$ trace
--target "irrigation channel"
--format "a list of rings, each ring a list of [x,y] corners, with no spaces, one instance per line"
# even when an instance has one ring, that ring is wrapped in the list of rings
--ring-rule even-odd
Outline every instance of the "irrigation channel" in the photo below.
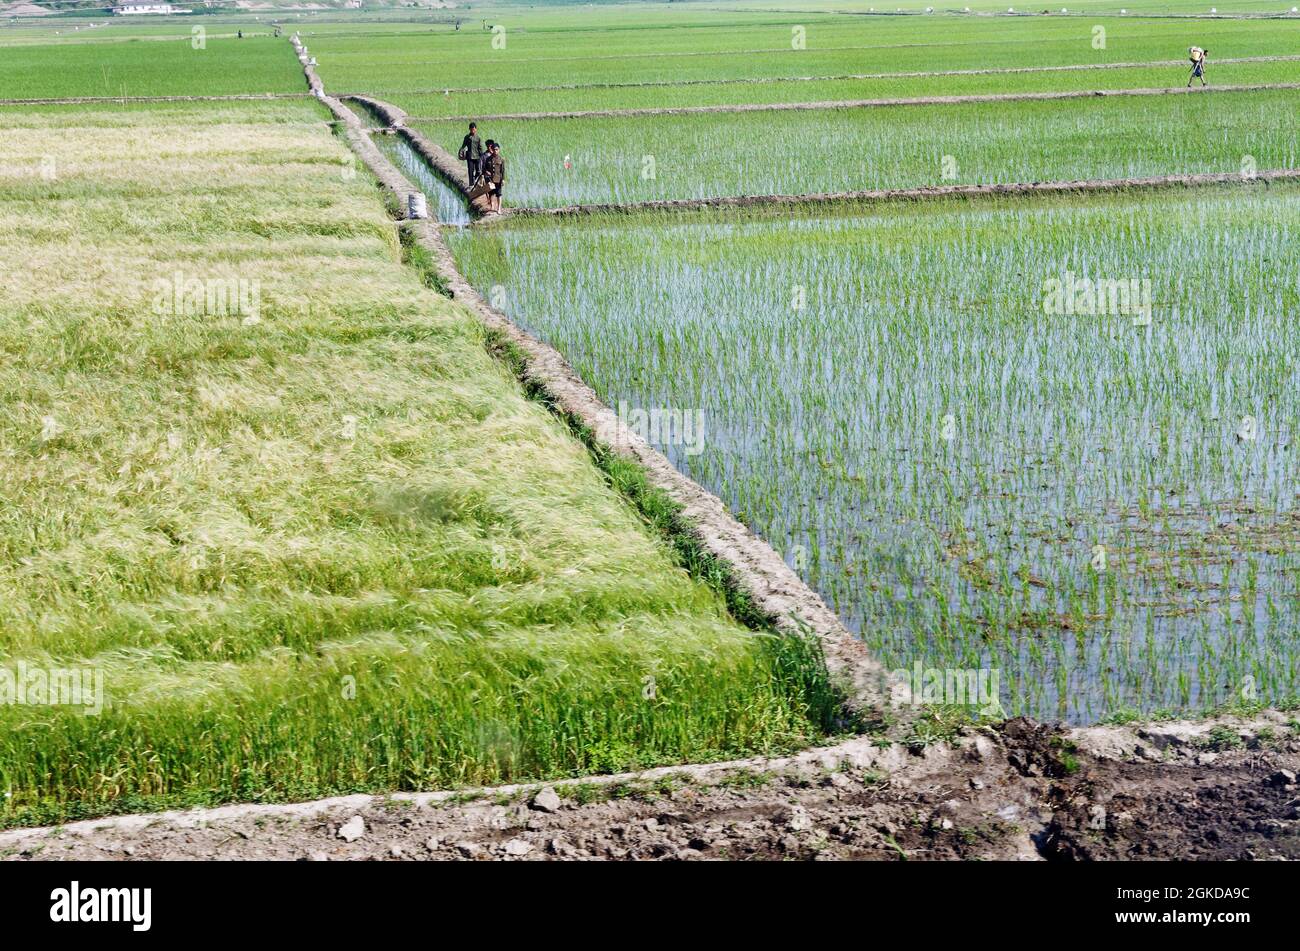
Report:
[[[425,194],[435,218],[440,224],[463,228],[473,220],[466,198],[460,189],[445,180],[402,135],[390,131],[383,120],[358,100],[348,100],[343,104],[365,123],[378,122],[382,132],[369,136],[376,147]]]
[[[720,499],[684,475],[670,460],[620,421],[554,348],[540,341],[491,306],[460,273],[438,223],[427,219],[406,223],[416,242],[430,252],[451,296],[479,318],[513,352],[517,371],[566,424],[582,426],[592,444],[634,462],[644,473],[648,484],[680,507],[680,518],[695,529],[709,554],[727,566],[734,583],[749,594],[755,605],[779,630],[819,636],[830,673],[843,688],[846,708],[858,712],[878,707],[900,687],[870,655],[862,640],[852,635],[818,595],[788,566],[779,554],[735,518]],[[340,122],[349,144],[383,186],[398,200],[399,217],[405,218],[407,199],[420,191],[376,146],[360,112],[325,93],[311,67],[304,62],[304,70],[314,91]],[[414,132],[410,145],[436,173],[434,180],[444,178],[463,194],[468,190],[457,162]],[[384,131],[400,126],[400,120],[386,122]],[[385,104],[361,105],[384,112]],[[295,36],[293,45],[303,53]]]
[[[429,200],[431,210],[440,224],[461,227],[471,224],[472,218],[465,197],[456,189],[447,183],[401,135],[379,135],[372,138],[379,150],[416,184]]]

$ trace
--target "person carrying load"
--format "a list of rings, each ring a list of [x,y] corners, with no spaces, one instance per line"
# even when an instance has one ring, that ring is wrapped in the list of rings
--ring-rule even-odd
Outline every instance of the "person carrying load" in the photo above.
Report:
[[[1189,55],[1192,66],[1192,70],[1187,85],[1190,89],[1194,78],[1201,78],[1203,86],[1207,85],[1204,75],[1204,65],[1209,51],[1196,46],[1189,47]]]

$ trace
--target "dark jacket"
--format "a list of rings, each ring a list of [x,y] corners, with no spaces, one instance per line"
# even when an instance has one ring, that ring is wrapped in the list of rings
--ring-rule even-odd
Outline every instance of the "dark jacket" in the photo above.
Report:
[[[465,134],[462,144],[466,160],[479,160],[484,154],[481,138],[476,134]]]
[[[484,161],[484,173],[489,181],[494,184],[503,184],[506,179],[506,166],[504,157],[499,153],[494,155],[489,153]]]

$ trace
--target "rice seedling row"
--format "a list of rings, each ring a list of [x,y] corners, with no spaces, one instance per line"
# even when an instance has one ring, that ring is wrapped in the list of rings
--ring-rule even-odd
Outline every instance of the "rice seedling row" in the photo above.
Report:
[[[971,184],[1120,178],[1297,167],[1299,163],[1294,91],[1255,92],[1089,100],[1029,101],[788,112],[497,121],[483,127],[485,134],[504,142],[510,166],[506,203],[522,207],[720,197],[732,195],[811,194],[943,184]],[[411,124],[454,153],[464,132],[460,123],[415,121]]]

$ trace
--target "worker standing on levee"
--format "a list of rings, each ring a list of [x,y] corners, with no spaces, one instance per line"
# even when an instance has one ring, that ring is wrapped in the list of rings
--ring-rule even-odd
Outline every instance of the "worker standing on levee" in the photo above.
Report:
[[[468,133],[464,136],[459,153],[459,158],[467,162],[467,172],[468,182],[471,189],[475,186],[481,173],[484,155],[482,143],[477,131],[477,123],[471,122],[468,128]]]
[[[1209,51],[1196,46],[1189,47],[1189,55],[1192,65],[1192,69],[1187,86],[1191,87],[1195,78],[1200,78],[1203,86],[1207,85],[1204,75],[1204,68],[1206,59]]]
[[[504,157],[501,153],[500,145],[491,139],[487,141],[487,156],[484,162],[483,173],[489,188],[490,211],[496,213],[500,213],[502,193],[506,178],[506,167]]]

